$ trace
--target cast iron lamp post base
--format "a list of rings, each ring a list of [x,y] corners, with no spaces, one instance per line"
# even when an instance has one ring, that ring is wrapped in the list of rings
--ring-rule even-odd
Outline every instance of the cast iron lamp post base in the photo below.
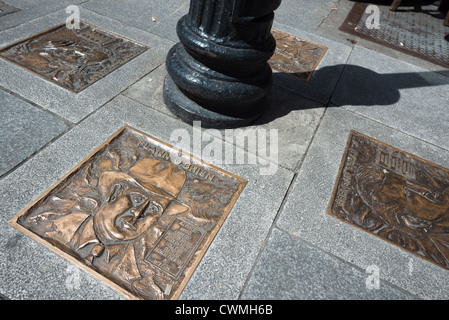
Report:
[[[201,121],[201,126],[205,128],[215,128],[220,129],[242,127],[248,125],[256,120],[264,111],[263,100],[256,109],[249,110],[245,113],[236,114],[236,112],[226,114],[225,112],[219,113],[215,111],[207,109],[191,99],[178,88],[170,76],[168,74],[164,81],[164,101],[170,111],[179,118],[185,122],[190,124],[194,121]]]
[[[272,84],[272,71],[267,62],[274,53],[276,43],[270,32],[274,16],[273,12],[280,4],[281,0],[191,0],[189,13],[178,22],[177,31],[180,41],[168,53],[166,63],[168,74],[164,82],[164,100],[170,110],[178,117],[186,122],[201,121],[203,127],[216,128],[241,127],[254,121],[265,109],[263,101]]]

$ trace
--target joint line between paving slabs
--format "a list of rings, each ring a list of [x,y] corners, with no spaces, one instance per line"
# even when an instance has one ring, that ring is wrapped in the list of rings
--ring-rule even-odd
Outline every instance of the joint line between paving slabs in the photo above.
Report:
[[[427,144],[438,149],[440,149],[445,152],[449,151],[449,149],[447,149],[441,146],[435,144],[429,141],[424,140],[421,138],[401,130],[401,129],[393,127],[374,119],[370,118],[365,115],[360,114],[352,110],[348,109],[344,109],[345,111],[350,112],[356,115],[356,116],[361,117],[369,121],[371,121],[386,127],[387,128],[391,130],[396,131],[409,137],[413,139],[415,139],[425,144]],[[338,108],[343,106],[334,106]]]
[[[327,104],[327,106],[332,103],[332,99],[337,89],[345,71],[347,67],[349,61],[354,51],[356,44],[355,44],[351,46],[351,50],[348,55],[344,64],[342,71],[341,71],[335,84],[331,94],[330,95]]]
[[[0,86],[0,90],[2,90],[8,94],[10,94],[15,97],[35,107],[43,112],[47,113],[63,122],[68,128],[53,138],[41,147],[29,155],[21,161],[16,165],[4,173],[0,175],[0,180],[1,180],[24,164],[29,160],[60,138],[71,130],[75,125],[75,124],[66,119],[51,111],[46,109],[30,100],[27,99],[19,95],[18,94]]]
[[[253,275],[259,260],[272,234],[272,230],[276,227],[276,223],[280,214],[283,210],[284,206],[292,188],[295,183],[297,179],[298,174],[294,172],[292,179],[279,208],[270,228],[261,246],[256,258],[246,279],[243,285],[239,295],[237,299],[240,300],[247,287],[249,282]]]

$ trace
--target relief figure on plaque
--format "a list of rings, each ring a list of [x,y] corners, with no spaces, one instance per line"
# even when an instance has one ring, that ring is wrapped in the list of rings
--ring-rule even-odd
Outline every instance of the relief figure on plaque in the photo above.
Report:
[[[371,231],[397,244],[422,255],[449,268],[449,182],[443,172],[438,172],[433,168],[422,166],[417,180],[410,180],[403,176],[376,163],[366,163],[357,167],[355,176],[357,193],[368,208],[361,215],[366,224],[371,219],[372,226]],[[365,217],[370,214],[370,219]]]

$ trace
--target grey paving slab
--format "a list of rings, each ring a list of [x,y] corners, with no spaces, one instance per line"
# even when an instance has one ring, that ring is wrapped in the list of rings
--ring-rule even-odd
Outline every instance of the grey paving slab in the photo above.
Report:
[[[8,225],[7,221],[67,172],[121,127],[126,124],[141,130],[158,139],[171,143],[176,138],[175,129],[182,130],[192,136],[194,132],[192,127],[123,96],[119,96],[90,116],[5,178],[0,183],[0,233],[6,235],[0,239],[0,292],[13,299],[20,298],[42,297],[55,298],[70,298],[77,297],[110,299],[119,297],[111,289],[105,288],[89,275],[82,273],[81,280],[82,285],[75,289],[65,284],[73,273],[64,259],[50,252]],[[234,299],[238,297],[246,279],[258,254],[259,249],[266,237],[293,177],[293,172],[280,168],[274,176],[260,176],[260,165],[223,163],[220,167],[244,178],[249,181],[242,194],[203,258],[181,297],[183,299]],[[215,163],[214,158],[203,156],[204,161]],[[162,102],[162,96],[156,97]],[[195,155],[201,155],[192,150]]]
[[[299,0],[283,0],[280,7],[276,11],[275,21],[276,20],[286,25],[302,30],[316,30],[319,26],[326,18],[332,10],[337,4],[339,0],[319,0],[315,1]]]
[[[76,5],[81,3],[86,0],[62,0],[58,1],[50,0],[41,0],[37,1],[31,0],[6,0],[4,2],[13,6],[20,10],[1,17],[0,22],[0,31],[8,29],[30,21],[55,11],[66,8],[71,5]],[[68,16],[71,14],[67,14],[67,18]]]
[[[428,71],[394,59],[408,60],[401,54],[386,56],[363,48],[342,39],[333,38],[332,27],[324,26],[327,20],[338,28],[333,8],[346,0],[284,0],[276,13],[274,28],[313,42],[327,46],[329,50],[309,84],[278,72],[274,78],[275,85],[267,100],[271,110],[249,129],[277,130],[279,146],[275,159],[269,151],[271,142],[254,150],[239,142],[225,143],[224,131],[198,130],[179,121],[166,109],[161,96],[162,80],[166,73],[164,64],[167,51],[177,40],[176,23],[189,9],[189,0],[134,0],[130,1],[84,0],[59,1],[5,0],[21,10],[0,18],[0,48],[64,22],[69,15],[65,10],[68,5],[79,4],[82,20],[149,46],[151,49],[79,94],[71,93],[21,68],[0,60],[0,86],[15,94],[0,93],[0,99],[15,109],[1,110],[2,140],[11,148],[7,159],[0,162],[8,173],[0,179],[0,298],[25,299],[124,299],[120,294],[8,225],[9,220],[126,123],[166,142],[179,145],[179,133],[187,133],[188,138],[201,136],[200,150],[189,139],[190,152],[248,180],[248,184],[184,291],[180,299],[402,299],[410,298],[447,299],[449,292],[448,272],[378,238],[331,217],[326,214],[350,130],[356,130],[433,162],[449,168],[447,124],[447,78]],[[380,269],[381,285],[379,290],[366,290],[367,269],[371,265]],[[211,154],[211,145],[223,147],[221,157]],[[245,162],[238,165],[235,161],[237,153],[244,154]],[[264,169],[275,167],[275,173],[264,175]],[[231,150],[233,160],[226,163],[227,150]],[[325,111],[334,90],[333,105]],[[64,118],[71,122],[69,131]],[[17,95],[37,105],[28,104]],[[248,150],[243,152],[235,143]],[[248,159],[257,159],[253,165]]]
[[[57,117],[30,104],[13,95],[0,89],[0,177],[19,164],[48,143],[68,129],[66,123]]]
[[[334,91],[349,56],[352,50],[352,46],[347,43],[337,41],[321,36],[316,33],[310,32],[304,30],[292,28],[291,26],[285,25],[283,20],[279,18],[278,22],[275,21],[273,28],[298,37],[305,40],[327,47],[328,49],[309,82],[304,81],[291,76],[287,73],[279,72],[274,72],[274,83],[292,91],[307,98],[312,99],[323,104],[328,103]]]
[[[177,42],[176,29],[176,24],[180,17],[188,13],[189,5],[189,0],[168,0],[164,1],[150,0],[113,1],[106,0],[87,1],[82,6],[88,9],[110,17],[122,22],[147,31],[151,31],[159,36],[168,38]]]
[[[265,159],[291,170],[295,170],[302,159],[317,127],[325,109],[323,105],[294,93],[279,86],[275,85],[268,95],[266,100],[260,104],[268,108],[262,117],[256,121],[253,125],[234,131],[235,135],[226,135],[227,130],[209,130],[210,134],[221,137],[233,142],[240,147],[258,156],[256,160]],[[163,80],[167,72],[164,64],[156,70],[146,76],[126,90],[123,94],[131,98],[170,116],[175,117],[162,102],[158,104],[156,97],[162,94]],[[257,139],[265,132],[267,136],[267,144],[257,143]]]
[[[324,253],[294,237],[288,235],[275,228],[273,231],[241,298],[253,300],[265,299],[272,300],[383,300],[400,300],[413,299],[413,297],[381,280],[375,287],[374,281],[370,278],[371,274]]]
[[[447,168],[449,167],[449,153],[445,150],[341,108],[328,108],[311,145],[277,222],[279,228],[331,254],[364,270],[369,266],[374,265],[378,267],[382,279],[413,294],[420,298],[429,299],[446,299],[449,293],[449,272],[376,237],[326,214],[351,129],[355,130],[405,151]]]
[[[172,42],[158,37],[152,34],[90,11],[86,9],[81,9],[80,14],[82,20],[95,26],[112,32],[150,47],[150,49],[98,81],[78,94],[71,92],[52,83],[26,70],[3,59],[0,60],[0,86],[12,91],[74,123],[78,122],[120,93],[133,83],[157,67],[165,61],[167,51],[173,44]],[[0,47],[2,47],[65,22],[67,16],[64,9],[0,33]]]
[[[25,236],[10,228],[6,228],[6,222],[2,221],[2,235],[0,243],[2,250],[0,254],[0,265],[3,270],[0,276],[2,282],[1,291],[8,299],[19,300],[117,300],[124,298],[83,271],[75,267],[49,250],[42,247]]]
[[[189,12],[189,5],[190,7],[189,0],[180,5],[177,9],[173,11],[171,15],[159,17],[159,15],[156,19],[148,30],[152,33],[175,42],[180,42],[177,33],[177,24],[180,19]]]
[[[368,49],[356,46],[353,51],[332,99],[332,103],[372,119],[439,146],[449,149],[449,115],[447,111],[447,100],[449,89],[449,77],[400,61]]]

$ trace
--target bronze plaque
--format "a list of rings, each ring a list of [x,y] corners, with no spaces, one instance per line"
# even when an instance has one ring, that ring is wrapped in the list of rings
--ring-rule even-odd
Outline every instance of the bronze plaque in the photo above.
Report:
[[[269,63],[273,70],[285,73],[289,75],[307,82],[309,81],[320,62],[326,53],[328,48],[299,38],[273,29],[272,33],[276,41],[276,50]]]
[[[19,9],[12,6],[0,0],[0,17],[4,16],[11,13],[18,11],[20,11]]]
[[[0,56],[41,76],[46,79],[71,91],[78,93],[105,76],[149,49],[149,47],[111,33],[80,21],[80,29],[69,29],[63,24],[4,48],[0,50]]]
[[[238,198],[246,184],[245,180],[191,156],[130,127],[124,127],[50,188],[42,195],[11,220],[12,225],[88,271],[131,298],[142,299],[177,299],[198,264]]]
[[[335,189],[328,212],[331,215],[377,236],[444,268],[449,270],[449,170],[361,134],[353,131],[350,136]]]

